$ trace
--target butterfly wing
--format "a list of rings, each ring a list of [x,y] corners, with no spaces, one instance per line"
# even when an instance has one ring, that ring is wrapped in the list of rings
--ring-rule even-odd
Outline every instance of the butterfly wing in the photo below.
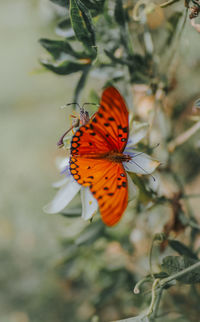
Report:
[[[109,87],[104,90],[100,104],[100,107],[88,124],[79,128],[79,129],[75,134],[72,139],[71,148],[71,155],[93,155],[107,153],[112,151],[119,152],[123,152],[127,142],[128,136],[128,112],[123,98],[117,90],[113,87]]]
[[[122,153],[127,143],[128,135],[128,112],[124,100],[118,91],[114,87],[110,87],[104,90],[100,104],[100,108],[88,124],[80,127],[72,138],[71,147],[70,170],[75,180],[80,184],[84,186],[89,186],[91,191],[98,202],[102,218],[107,225],[112,226],[118,222],[127,206],[128,199],[127,178],[122,163],[112,162],[102,156],[114,152]]]
[[[92,193],[97,200],[102,218],[103,222],[108,226],[112,226],[117,223],[120,219],[127,206],[128,199],[127,176],[122,163],[116,163],[109,161],[105,159],[100,159],[96,160],[77,156],[72,156],[70,162],[70,166],[71,172],[75,180],[80,184],[86,187],[89,186]]]

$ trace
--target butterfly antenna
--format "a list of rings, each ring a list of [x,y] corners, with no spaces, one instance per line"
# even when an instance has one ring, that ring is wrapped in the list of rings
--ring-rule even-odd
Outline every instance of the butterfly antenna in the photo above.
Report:
[[[156,181],[155,177],[151,174],[150,174],[142,167],[136,162],[133,160],[133,158],[139,155],[143,154],[143,152],[141,152],[137,154],[132,157],[132,161],[141,169],[147,174],[151,176],[153,178],[154,182]]]
[[[71,102],[73,103],[68,103],[63,106],[61,106],[62,109],[68,106],[73,105],[77,105],[79,108],[80,110],[81,108],[79,104],[80,103],[75,102]]]

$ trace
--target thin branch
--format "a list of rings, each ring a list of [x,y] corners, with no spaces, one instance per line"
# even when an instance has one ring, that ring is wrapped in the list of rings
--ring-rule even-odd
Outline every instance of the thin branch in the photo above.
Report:
[[[200,129],[200,121],[199,121],[186,131],[183,133],[179,135],[179,136],[169,143],[168,148],[170,152],[173,152],[177,146],[178,146],[184,143],[193,135]]]
[[[181,0],[170,0],[168,1],[167,1],[161,4],[160,5],[161,8],[164,8],[177,2]]]

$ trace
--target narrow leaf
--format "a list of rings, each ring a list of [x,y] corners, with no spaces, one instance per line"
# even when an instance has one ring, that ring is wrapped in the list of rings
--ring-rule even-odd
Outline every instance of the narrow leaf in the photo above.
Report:
[[[72,25],[73,28],[76,36],[78,40],[82,42],[85,47],[91,51],[95,52],[95,34],[91,16],[89,11],[87,8],[81,1],[77,0],[70,0],[70,13]]]
[[[73,56],[76,57],[78,56],[71,46],[67,41],[56,40],[52,40],[43,38],[39,40],[40,44],[56,59],[57,59],[62,55],[60,54],[65,53]]]
[[[81,64],[76,62],[69,61],[65,61],[60,64],[59,65],[47,62],[42,61],[41,63],[43,66],[57,74],[62,75],[66,75],[83,70],[87,67],[86,66],[85,64]]]
[[[80,52],[74,50],[68,41],[56,40],[52,40],[43,38],[39,40],[40,44],[51,54],[54,59],[59,59],[64,54],[70,55],[75,58],[82,59],[88,59],[88,62],[90,62],[91,56],[89,53],[83,52],[84,51]]]
[[[181,255],[185,255],[186,256],[197,260],[198,259],[196,255],[185,245],[179,241],[175,240],[169,240],[168,242],[170,247],[176,251]]]
[[[90,11],[92,16],[94,16],[94,17],[103,12],[104,8],[104,6],[105,0],[82,0],[82,4],[83,2],[84,4]]]
[[[122,0],[116,0],[115,9],[114,13],[115,19],[118,24],[122,26],[125,26],[125,18],[123,6]]]
[[[68,4],[69,4],[69,0],[49,0],[52,2],[60,6],[67,8]]]

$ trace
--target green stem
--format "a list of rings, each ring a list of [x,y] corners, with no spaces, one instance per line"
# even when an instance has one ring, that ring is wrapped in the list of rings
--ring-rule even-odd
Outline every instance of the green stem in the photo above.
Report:
[[[164,8],[175,3],[176,2],[181,1],[179,0],[168,0],[170,1],[166,1],[166,2],[159,5],[161,6],[159,7]]]
[[[150,250],[149,253],[149,268],[151,277],[154,279],[153,275],[152,260],[152,253],[153,251],[154,239],[151,244]]]
[[[142,279],[138,282],[137,283],[134,288],[133,292],[135,293],[133,294],[139,294],[140,293],[140,289],[141,285],[142,285],[146,282],[150,282],[152,279],[152,277],[146,277]]]
[[[150,321],[154,321],[157,316],[158,311],[162,295],[163,289],[161,288],[158,292],[158,294],[156,296],[155,302],[152,314],[150,316]]]
[[[180,199],[184,199],[195,198],[200,198],[200,194],[188,194],[186,195],[182,195]]]
[[[156,294],[156,290],[158,284],[159,286],[159,283],[160,279],[155,279],[152,286],[152,297],[150,305],[147,312],[146,316],[148,316],[152,315],[153,311],[154,312],[157,299],[157,295],[159,294]],[[159,292],[161,290],[160,288]]]

